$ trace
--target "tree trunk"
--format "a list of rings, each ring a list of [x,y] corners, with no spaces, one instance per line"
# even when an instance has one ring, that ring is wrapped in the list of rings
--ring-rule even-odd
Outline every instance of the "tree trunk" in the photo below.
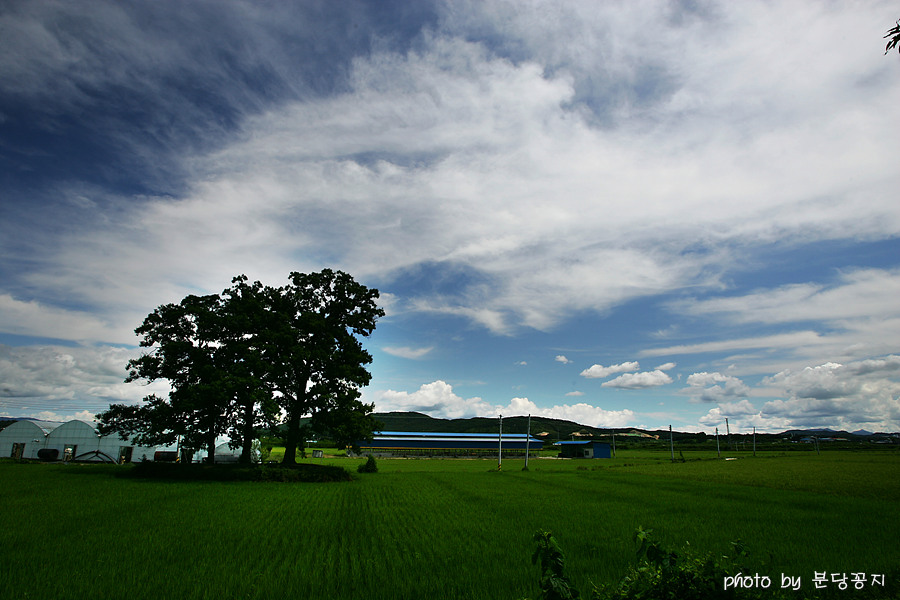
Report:
[[[287,425],[287,434],[285,438],[285,451],[282,463],[284,465],[296,465],[296,453],[299,437],[299,416],[292,411],[289,415]]]
[[[249,465],[252,461],[252,446],[254,439],[254,424],[253,420],[254,412],[254,403],[251,396],[248,400],[244,412],[244,419],[242,437],[242,450],[239,462],[244,465]]]
[[[208,464],[215,464],[215,458],[216,446],[215,442],[216,438],[213,434],[209,439],[207,443],[207,454],[208,452],[207,461]]]
[[[286,397],[286,408],[288,416],[287,429],[287,434],[285,440],[285,453],[282,462],[283,465],[296,465],[296,452],[300,435],[300,421],[307,398],[306,397],[308,380],[308,376],[304,374],[300,376],[296,387],[297,393],[292,397]]]

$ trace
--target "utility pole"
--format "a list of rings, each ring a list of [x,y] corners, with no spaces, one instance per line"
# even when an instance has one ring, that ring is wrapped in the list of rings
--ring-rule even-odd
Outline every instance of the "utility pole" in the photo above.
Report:
[[[526,445],[525,469],[526,471],[528,467],[529,452],[530,446],[530,418],[531,416],[529,412],[527,424]]]
[[[616,450],[615,433],[615,429],[613,429],[612,432],[612,444],[613,458],[616,458]]]
[[[753,455],[755,458],[756,454],[756,436],[755,425],[753,428]]]
[[[729,446],[729,447],[732,451],[733,449],[730,438],[730,430],[728,420],[728,418],[725,419],[726,423],[726,430],[727,442]]]
[[[669,427],[670,437],[671,459],[673,463],[675,461],[674,454],[674,444],[673,440],[672,427],[670,423]]]
[[[502,470],[502,413],[499,416],[499,425],[498,448],[498,471]]]
[[[717,449],[717,457],[721,457],[718,432],[718,427],[716,427],[715,430],[716,441]]]

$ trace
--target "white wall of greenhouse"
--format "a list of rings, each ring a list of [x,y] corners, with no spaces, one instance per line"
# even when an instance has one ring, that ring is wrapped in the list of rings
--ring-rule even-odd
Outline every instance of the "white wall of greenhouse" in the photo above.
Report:
[[[43,448],[48,432],[60,424],[50,422],[26,420],[18,420],[0,431],[0,457],[14,457],[17,450],[16,446],[20,444],[25,445],[17,449],[22,459],[36,459],[38,451]]]
[[[24,420],[19,420],[0,431],[0,457],[14,457],[18,451],[22,459],[37,459],[41,449],[57,450],[57,460],[80,460],[96,462],[121,462],[130,458],[130,462],[139,462],[145,458],[153,461],[155,452],[161,450],[175,451],[175,446],[153,447],[137,446],[127,440],[121,440],[118,435],[100,436],[94,425],[80,420],[73,420],[62,424]],[[26,444],[18,449],[17,444]]]

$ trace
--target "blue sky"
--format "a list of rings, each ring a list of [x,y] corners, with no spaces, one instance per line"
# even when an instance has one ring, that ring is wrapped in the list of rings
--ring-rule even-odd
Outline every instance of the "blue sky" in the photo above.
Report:
[[[380,410],[417,410],[439,417],[539,414],[600,426],[714,431],[728,418],[733,431],[818,427],[900,431],[900,177],[895,139],[900,127],[900,57],[884,52],[883,36],[900,15],[890,2],[478,2],[5,2],[0,15],[0,416],[86,417],[114,402],[135,402],[166,385],[124,384],[125,362],[139,352],[133,330],[153,308],[192,293],[221,291],[240,272],[271,285],[285,284],[289,272],[339,268],[381,291],[386,315],[369,341],[373,379],[364,396]]]

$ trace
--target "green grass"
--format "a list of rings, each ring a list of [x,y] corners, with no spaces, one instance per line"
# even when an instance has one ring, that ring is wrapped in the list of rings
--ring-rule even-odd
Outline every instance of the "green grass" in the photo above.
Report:
[[[530,561],[535,530],[552,530],[566,554],[568,570],[578,589],[589,590],[589,582],[615,582],[635,558],[631,535],[638,526],[653,529],[656,537],[672,547],[685,544],[723,554],[729,550],[729,542],[740,537],[771,574],[802,575],[805,590],[811,590],[812,571],[883,573],[900,566],[897,536],[900,531],[900,455],[892,452],[847,452],[741,455],[737,461],[712,460],[716,454],[686,453],[687,463],[671,463],[667,452],[621,451],[617,459],[592,461],[531,459],[528,472],[521,471],[524,461],[504,459],[502,472],[496,472],[496,460],[378,460],[378,474],[355,474],[363,459],[329,458],[304,461],[347,467],[357,479],[349,483],[301,484],[246,482],[159,482],[115,477],[125,467],[92,465],[36,465],[0,463],[0,502],[5,518],[0,533],[0,598],[367,598],[536,598],[538,573]]]

